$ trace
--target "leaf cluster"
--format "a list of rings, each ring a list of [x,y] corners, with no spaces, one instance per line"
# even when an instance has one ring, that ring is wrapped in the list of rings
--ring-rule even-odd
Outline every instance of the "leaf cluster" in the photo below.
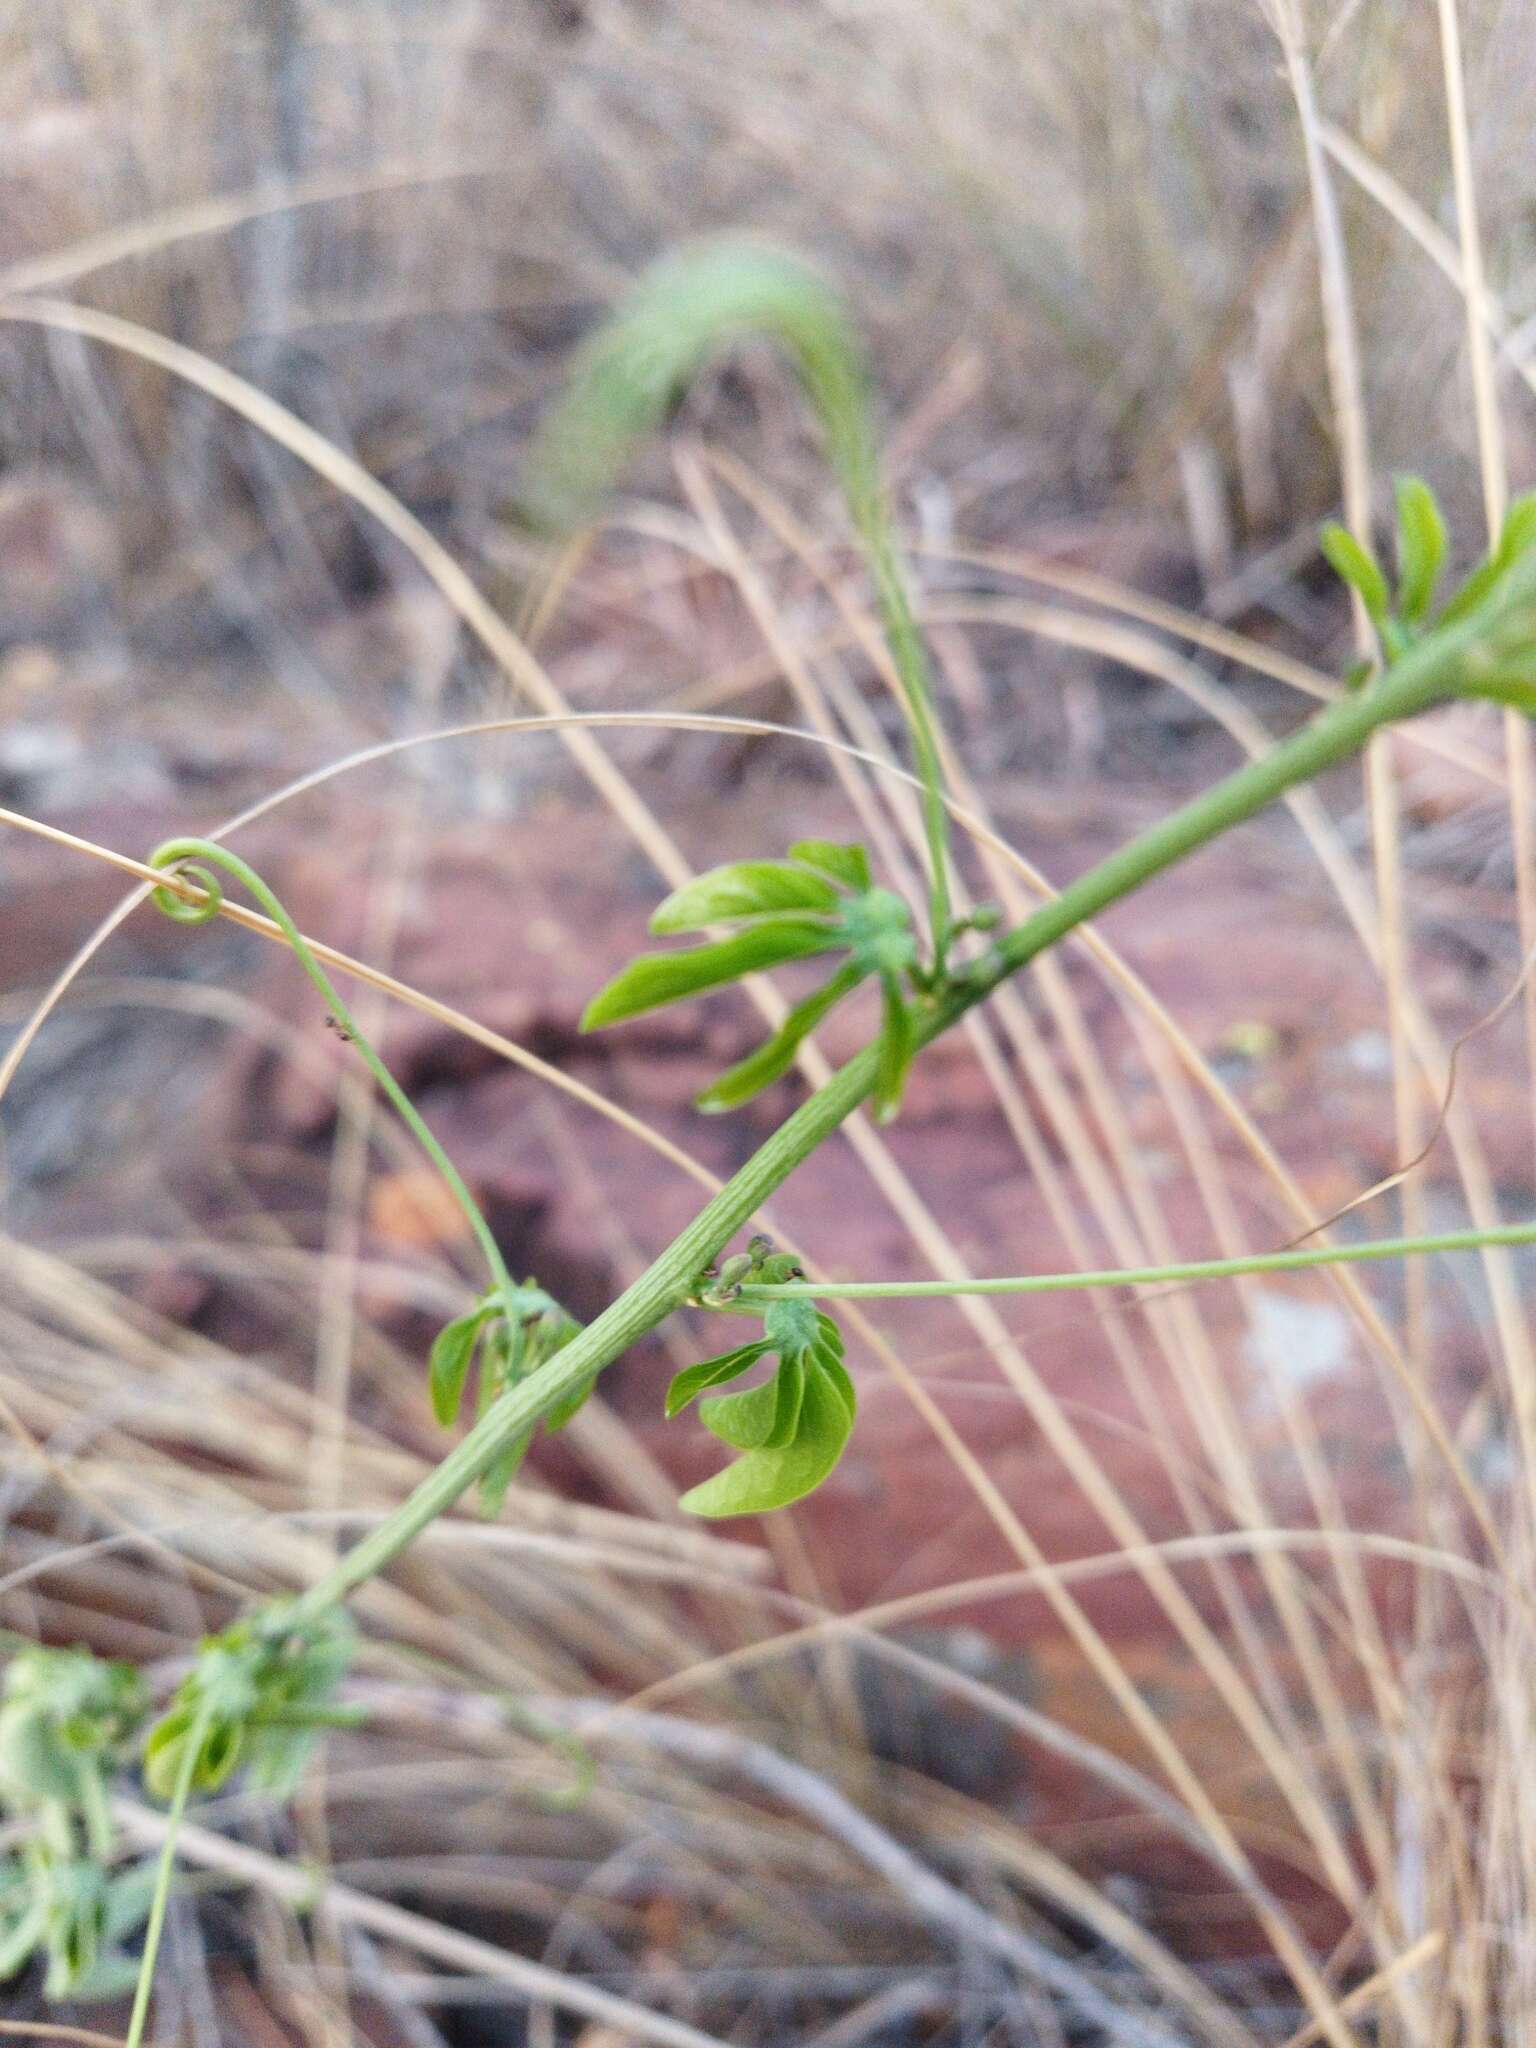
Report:
[[[460,1413],[472,1369],[478,1364],[477,1418],[484,1415],[502,1394],[540,1369],[577,1334],[580,1325],[531,1278],[522,1286],[509,1290],[494,1286],[471,1311],[446,1325],[435,1340],[429,1358],[429,1391],[435,1418],[444,1427],[451,1427]],[[480,1480],[480,1505],[487,1518],[496,1515],[534,1435],[532,1428],[507,1445]],[[592,1390],[590,1381],[547,1411],[542,1424],[550,1434],[562,1428],[578,1411]]]
[[[320,1731],[349,1720],[334,1707],[336,1693],[354,1652],[355,1634],[346,1611],[334,1608],[302,1621],[289,1600],[275,1601],[225,1630],[203,1640],[196,1661],[147,1737],[144,1758],[144,1783],[153,1796],[172,1801],[186,1772],[192,1792],[214,1791],[243,1766],[254,1789],[284,1798],[296,1787]]]
[[[856,1411],[855,1389],[843,1361],[844,1343],[836,1323],[806,1298],[771,1302],[764,1316],[762,1337],[684,1369],[671,1380],[665,1401],[669,1420],[698,1400],[700,1418],[710,1432],[743,1455],[682,1497],[679,1505],[688,1512],[714,1518],[771,1511],[805,1497],[823,1482],[839,1462],[851,1433]],[[771,1355],[778,1361],[771,1379],[730,1394],[716,1392]]]
[[[902,899],[872,882],[867,851],[862,845],[803,839],[792,846],[786,860],[738,862],[714,868],[672,893],[653,914],[649,928],[658,936],[680,935],[718,926],[733,928],[727,938],[638,956],[593,998],[582,1017],[582,1030],[594,1030],[733,983],[746,975],[799,958],[839,955],[842,962],[819,988],[795,1005],[774,1035],[697,1096],[699,1109],[719,1112],[743,1104],[788,1071],[802,1042],[842,1000],[868,979],[878,981],[881,997],[879,1068],[872,1100],[877,1121],[888,1121],[896,1114],[916,1042],[911,996],[927,987],[910,913]]]
[[[0,1699],[0,1801],[9,1815],[27,1820],[30,1831],[18,1853],[0,1862],[0,1981],[16,1974],[38,1952],[46,1959],[44,1994],[51,1999],[111,1997],[132,1980],[134,1966],[118,1946],[142,1924],[148,1901],[147,1875],[142,1869],[111,1870],[117,1848],[108,1799],[109,1781],[126,1762],[148,1712],[148,1698],[138,1673],[127,1664],[99,1659],[84,1649],[53,1649],[29,1644],[9,1660]]]
[[[1321,551],[1339,578],[1358,594],[1376,635],[1383,667],[1389,667],[1411,647],[1434,632],[1469,619],[1496,597],[1506,576],[1536,542],[1536,492],[1525,493],[1510,504],[1497,543],[1442,605],[1435,607],[1449,546],[1447,524],[1431,488],[1419,477],[1396,478],[1396,579],[1390,577],[1372,549],[1334,521],[1323,526],[1320,537]],[[1488,697],[1536,715],[1536,685],[1530,674],[1536,643],[1527,619],[1517,618],[1513,638],[1495,628],[1461,688],[1464,694]],[[1363,686],[1373,670],[1368,662],[1357,666],[1346,679],[1353,688]]]

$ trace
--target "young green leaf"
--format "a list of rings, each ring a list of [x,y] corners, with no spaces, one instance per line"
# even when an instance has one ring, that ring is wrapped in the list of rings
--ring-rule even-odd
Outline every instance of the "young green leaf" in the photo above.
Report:
[[[1417,622],[1429,612],[1447,551],[1448,537],[1445,523],[1434,495],[1422,478],[1400,475],[1395,485],[1398,522],[1398,610],[1404,621]]]
[[[1353,535],[1336,522],[1329,521],[1321,529],[1320,544],[1323,555],[1340,579],[1358,592],[1372,621],[1379,627],[1390,616],[1391,600],[1387,580],[1375,558]]]
[[[850,1431],[856,1418],[857,1400],[854,1384],[840,1356],[834,1356],[830,1352],[818,1349],[811,1357],[812,1367],[822,1373],[846,1412]]]
[[[583,1407],[594,1389],[596,1381],[595,1376],[549,1408],[543,1418],[543,1425],[547,1434],[554,1434],[565,1427]]]
[[[829,1351],[839,1361],[844,1355],[844,1342],[841,1329],[834,1319],[823,1311],[818,1311],[816,1315],[816,1334],[813,1347],[820,1351]]]
[[[727,984],[745,975],[794,958],[807,957],[835,948],[839,940],[830,926],[803,918],[786,916],[748,929],[728,939],[675,952],[644,954],[635,959],[589,1003],[581,1021],[582,1031],[591,1031]]]
[[[708,1114],[739,1107],[788,1071],[802,1042],[831,1009],[858,985],[863,973],[853,964],[840,969],[831,980],[792,1009],[775,1035],[695,1097],[695,1106]]]
[[[772,1381],[736,1394],[711,1397],[700,1403],[700,1419],[713,1434],[737,1449],[783,1448],[792,1442],[797,1432],[805,1382],[805,1367],[801,1353],[785,1352]]]
[[[434,1416],[441,1426],[450,1427],[458,1415],[471,1366],[489,1310],[483,1306],[447,1324],[433,1343],[429,1358],[429,1390]]]
[[[1442,609],[1435,623],[1440,626],[1452,624],[1471,615],[1495,589],[1510,564],[1501,553],[1491,555],[1476,566]]]
[[[482,1518],[488,1521],[496,1518],[504,1506],[506,1494],[523,1461],[535,1433],[530,1429],[504,1448],[482,1475],[479,1483],[478,1506]]]
[[[767,1449],[780,1449],[789,1447],[798,1435],[808,1374],[810,1353],[787,1352],[781,1359],[774,1384],[776,1398],[770,1429],[763,1441]]]
[[[699,1418],[707,1430],[735,1449],[750,1450],[763,1446],[774,1432],[783,1364],[772,1379],[760,1385],[736,1393],[706,1397],[699,1405]]]
[[[794,1441],[783,1447],[751,1449],[729,1466],[684,1495],[679,1504],[686,1512],[711,1518],[769,1512],[803,1498],[823,1482],[840,1460],[853,1423],[844,1392],[826,1371],[814,1365],[807,1371]]]
[[[866,891],[873,885],[867,849],[860,843],[840,843],[819,839],[797,841],[789,850],[792,858],[820,871],[851,891],[858,892]]]
[[[876,1123],[889,1123],[899,1111],[907,1072],[915,1052],[915,1038],[911,1013],[892,977],[882,977],[883,1022],[879,1045],[878,1066],[872,1105]]]
[[[1503,520],[1497,554],[1500,565],[1508,565],[1528,548],[1536,543],[1536,490],[1519,495],[1511,501]]]
[[[677,1373],[669,1384],[665,1399],[665,1415],[671,1420],[707,1389],[738,1377],[774,1347],[764,1338],[702,1361]]]
[[[146,1740],[142,1771],[144,1783],[151,1796],[165,1803],[173,1799],[198,1719],[193,1706],[172,1707],[151,1730]],[[215,1790],[237,1766],[243,1745],[243,1727],[227,1722],[214,1725],[203,1734],[191,1782],[194,1790]]]
[[[678,888],[662,902],[650,920],[650,930],[657,935],[684,934],[710,925],[795,911],[832,914],[839,906],[839,895],[824,878],[789,862],[759,861],[735,863],[717,867]]]

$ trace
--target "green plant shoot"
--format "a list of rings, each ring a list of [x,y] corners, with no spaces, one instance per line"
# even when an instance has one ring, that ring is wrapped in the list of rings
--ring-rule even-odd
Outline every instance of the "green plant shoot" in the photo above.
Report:
[[[653,914],[649,928],[657,935],[681,934],[716,926],[735,926],[732,937],[679,950],[640,955],[586,1006],[582,1030],[600,1028],[728,984],[746,975],[793,959],[842,954],[844,962],[820,988],[794,1006],[773,1036],[695,1098],[699,1109],[719,1112],[744,1103],[787,1072],[807,1035],[865,979],[877,979],[881,992],[880,1066],[872,1103],[877,1121],[888,1122],[897,1112],[915,1043],[908,997],[928,994],[932,979],[921,969],[909,910],[893,892],[872,885],[867,853],[861,845],[802,840],[791,847],[789,860],[744,862],[714,868],[672,893]]]
[[[592,517],[644,438],[656,429],[707,363],[731,342],[761,333],[786,349],[826,437],[828,452],[868,564],[909,727],[923,793],[934,961],[942,976],[952,934],[949,831],[929,660],[913,614],[881,479],[870,383],[852,323],[836,294],[807,263],[765,244],[729,239],[681,252],[654,266],[580,351],[567,391],[543,422],[529,459],[522,494],[522,507],[541,527],[561,532]]]

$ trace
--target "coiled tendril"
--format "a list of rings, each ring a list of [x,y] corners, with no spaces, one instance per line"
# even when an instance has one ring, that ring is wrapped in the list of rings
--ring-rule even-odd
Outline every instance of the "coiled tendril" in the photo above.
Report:
[[[203,851],[205,843],[191,839],[170,839],[155,849],[146,864],[159,870],[173,870],[179,881],[193,883],[204,892],[201,900],[194,900],[162,884],[151,891],[151,899],[160,911],[175,922],[192,925],[206,923],[219,914],[225,895],[222,882],[205,861],[187,858],[190,851]]]

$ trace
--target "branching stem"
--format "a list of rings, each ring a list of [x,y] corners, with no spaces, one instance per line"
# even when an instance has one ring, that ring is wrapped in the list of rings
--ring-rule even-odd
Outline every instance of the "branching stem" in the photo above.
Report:
[[[915,1299],[978,1295],[1025,1295],[1114,1287],[1194,1282],[1402,1258],[1418,1255],[1536,1244],[1536,1221],[1513,1225],[1276,1252],[1147,1267],[970,1279],[918,1281],[744,1284],[736,1298],[743,1307],[756,1308],[776,1299]]]
[[[507,1391],[403,1504],[298,1599],[299,1616],[314,1615],[384,1568],[479,1477],[503,1449],[685,1302],[697,1277],[777,1188],[865,1099],[876,1081],[877,1051],[868,1047],[798,1107],[640,1277],[536,1374]],[[1105,908],[1270,804],[1283,793],[1355,754],[1374,731],[1452,696],[1478,662],[1488,624],[1480,615],[1437,633],[1413,648],[1369,689],[1337,700],[1263,758],[1247,764],[1093,868],[993,945],[988,954],[917,1017],[918,1046],[938,1038],[1010,976]],[[1536,559],[1510,580],[1508,602],[1529,608],[1536,591]]]

